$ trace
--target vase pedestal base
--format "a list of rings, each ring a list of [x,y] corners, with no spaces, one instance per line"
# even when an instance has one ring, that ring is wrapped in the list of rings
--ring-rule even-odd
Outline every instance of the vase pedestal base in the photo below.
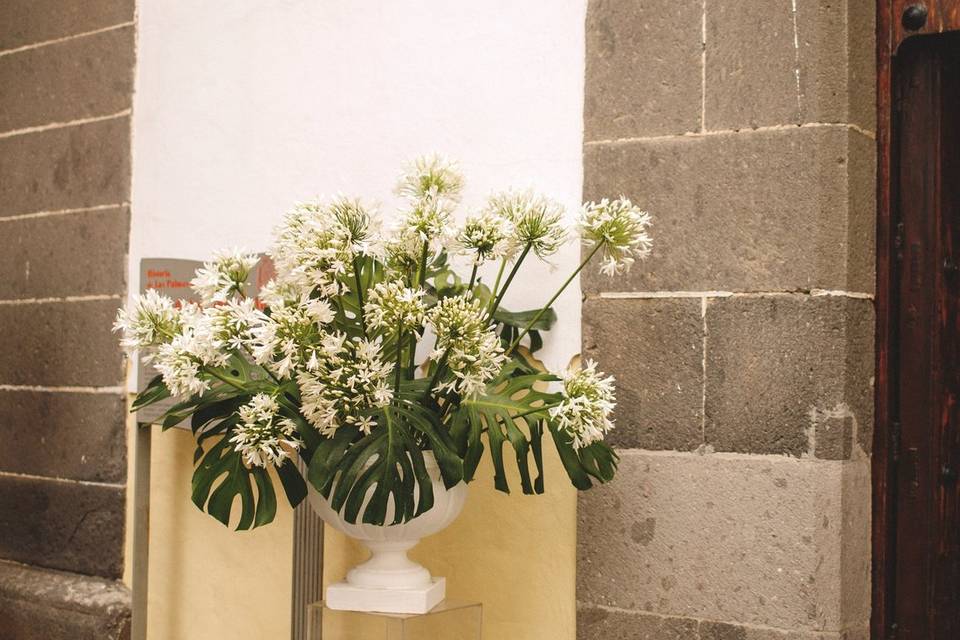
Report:
[[[425,614],[397,614],[333,610],[324,602],[314,603],[308,606],[309,631],[307,640],[482,640],[482,605],[476,602],[445,600]]]
[[[326,591],[326,607],[332,610],[405,614],[426,614],[445,598],[445,578],[432,578],[431,584],[418,588],[392,589],[379,589],[358,587],[345,582],[337,583],[329,586]]]

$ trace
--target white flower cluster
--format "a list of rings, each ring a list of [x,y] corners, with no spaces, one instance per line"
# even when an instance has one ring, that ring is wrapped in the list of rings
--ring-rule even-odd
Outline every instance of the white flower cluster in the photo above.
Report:
[[[173,396],[186,396],[203,393],[210,388],[210,381],[201,375],[201,367],[206,366],[216,367],[223,366],[228,362],[230,354],[225,350],[222,342],[218,339],[212,320],[213,314],[194,304],[184,304],[180,310],[180,319],[181,329],[170,341],[160,345],[153,359],[154,368],[162,375],[165,384]]]
[[[245,285],[251,271],[257,264],[260,258],[255,254],[245,252],[236,248],[216,252],[212,261],[205,262],[202,267],[197,270],[195,278],[191,281],[191,285],[194,290],[201,298],[205,304],[209,304],[228,301],[235,293],[243,294]]]
[[[479,215],[468,218],[457,236],[456,240],[462,253],[472,257],[474,264],[481,264],[485,261],[511,257],[517,247],[513,237],[514,231],[512,222],[507,218],[492,211],[484,211]]]
[[[562,401],[550,409],[550,414],[557,422],[557,426],[572,436],[574,448],[579,449],[601,440],[615,426],[609,416],[615,407],[614,377],[610,376],[605,377],[596,371],[596,362],[588,360],[585,368],[564,374],[562,397]]]
[[[499,338],[491,328],[485,311],[479,301],[465,296],[456,296],[443,299],[427,313],[427,319],[436,337],[436,346],[431,356],[441,367],[445,366],[453,374],[453,378],[437,385],[438,391],[454,391],[462,396],[472,396],[484,390],[488,382],[499,374],[506,360]]]
[[[423,300],[425,291],[406,287],[402,281],[391,280],[378,283],[369,293],[369,300],[364,307],[365,319],[369,327],[394,333],[398,335],[411,331],[419,332],[424,320],[425,307]]]
[[[241,453],[244,460],[248,465],[257,467],[280,466],[284,460],[290,457],[292,451],[297,450],[303,445],[297,437],[297,428],[294,420],[280,417],[278,404],[275,398],[267,394],[261,393],[252,397],[249,403],[240,407],[238,413],[240,420],[229,442],[235,445],[235,451]]]
[[[298,372],[297,379],[301,393],[302,413],[324,436],[332,436],[342,424],[354,425],[368,434],[376,424],[370,414],[371,410],[388,405],[394,397],[388,381],[393,368],[391,364],[382,361],[382,343],[380,338],[371,341],[358,338],[348,339],[342,334],[328,334],[319,349],[315,350],[305,369]]]
[[[437,155],[419,158],[410,164],[400,178],[396,191],[407,202],[407,209],[402,212],[395,234],[396,239],[386,248],[390,261],[404,269],[412,265],[417,266],[425,249],[435,252],[441,249],[450,234],[452,214],[461,197],[464,181],[456,164]]]
[[[604,199],[599,202],[591,202],[584,205],[578,221],[581,237],[587,246],[601,245],[602,263],[601,272],[611,276],[628,270],[637,258],[645,258],[650,254],[652,247],[652,237],[647,233],[652,221],[650,215],[633,204],[629,199],[620,198],[615,200]]]
[[[250,350],[256,363],[262,365],[281,378],[291,378],[295,370],[305,367],[310,360],[316,358],[316,353],[327,335],[321,327],[334,321],[335,314],[329,302],[323,299],[305,297],[299,301],[272,308],[270,316],[251,330]]]
[[[543,259],[555,253],[566,242],[567,231],[563,223],[564,209],[559,203],[529,191],[518,192],[510,191],[492,197],[488,204],[487,213],[508,220],[513,226],[512,243],[514,250],[529,246],[536,256]]]
[[[157,289],[148,289],[146,293],[139,296],[131,307],[119,309],[113,328],[114,331],[120,331],[122,336],[120,342],[121,346],[129,352],[140,351],[146,362],[153,356],[153,349],[171,340],[181,329],[180,313],[171,299],[158,293]]]

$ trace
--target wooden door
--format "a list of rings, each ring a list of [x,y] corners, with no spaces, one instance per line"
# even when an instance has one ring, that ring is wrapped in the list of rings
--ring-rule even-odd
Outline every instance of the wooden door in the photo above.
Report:
[[[888,80],[887,114],[880,113],[880,228],[878,251],[878,421],[875,457],[874,639],[923,640],[960,640],[960,407],[960,32],[905,37],[889,60]],[[938,9],[947,16],[953,3],[940,1]],[[911,24],[904,16],[899,27]]]

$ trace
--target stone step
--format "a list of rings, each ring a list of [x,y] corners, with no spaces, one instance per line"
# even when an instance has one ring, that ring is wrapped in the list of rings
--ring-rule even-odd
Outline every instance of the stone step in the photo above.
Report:
[[[130,640],[131,599],[129,590],[121,583],[101,578],[33,567],[0,560],[0,640]]]

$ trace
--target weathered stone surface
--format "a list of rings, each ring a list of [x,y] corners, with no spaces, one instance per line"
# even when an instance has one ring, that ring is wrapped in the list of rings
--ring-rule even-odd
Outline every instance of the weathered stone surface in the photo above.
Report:
[[[841,634],[834,632],[820,632],[794,631],[752,627],[720,622],[702,621],[699,627],[698,640],[841,640]]]
[[[0,477],[0,529],[5,533],[0,538],[0,557],[28,564],[104,577],[118,578],[122,574],[124,534],[124,488],[114,485],[99,485],[7,475]]]
[[[864,64],[868,59],[872,65],[874,50],[874,12],[863,10],[868,3],[861,0],[790,3],[763,3],[759,8],[754,0],[709,4],[706,14],[706,121],[708,130],[752,128],[763,126],[817,122],[853,123],[869,129],[873,127],[875,69]]]
[[[121,118],[21,135],[0,139],[0,218],[38,211],[48,211],[125,202],[129,200],[129,125],[129,117]]]
[[[588,606],[582,606],[577,609],[577,640],[688,640],[697,638],[698,621],[694,620],[646,614],[638,612],[629,612],[610,610]]]
[[[108,294],[122,294],[125,290],[125,278],[129,231],[129,211],[121,207],[60,216],[20,219],[0,223],[0,272],[5,276],[0,282],[0,299],[19,299]]]
[[[583,603],[707,620],[736,620],[738,624],[804,631],[840,631],[839,599],[842,513],[842,471],[846,463],[772,457],[759,458],[736,455],[623,451],[617,479],[580,496],[578,514],[578,599]],[[869,582],[869,573],[855,577]]]
[[[10,49],[95,30],[134,20],[134,0],[4,0],[0,5],[0,50]]]
[[[0,305],[0,334],[4,337],[0,345],[0,384],[62,386],[113,386],[122,384],[124,376],[123,355],[116,337],[111,328],[120,301],[114,299],[100,300]]]
[[[617,446],[632,448],[692,450],[702,444],[703,328],[700,299],[593,299],[586,300],[583,306],[583,356],[598,361],[599,368],[617,379],[617,406],[614,417],[617,427],[608,437],[608,442]]]
[[[25,51],[0,58],[0,132],[115,113],[130,107],[133,81],[134,32],[132,26]]]
[[[4,444],[0,448],[0,471],[32,475],[104,482],[124,482],[126,475],[126,457],[125,434],[126,400],[122,394],[61,393],[0,390],[0,439]]]
[[[843,127],[805,127],[797,129],[676,138],[589,146],[585,148],[585,200],[625,194],[653,214],[654,255],[625,276],[611,279],[597,273],[596,269],[585,269],[582,279],[584,291],[770,291],[823,289],[872,292],[872,232],[866,239],[849,235],[875,222],[875,210],[863,202],[854,210],[848,209],[850,154],[863,154],[854,173],[858,198],[872,183],[861,169],[873,155],[861,142],[862,136]]]
[[[794,45],[794,21],[790,2],[767,2],[758,7],[756,0],[739,0],[731,2],[710,3],[706,12],[706,96],[705,104],[707,130],[747,128],[765,125],[796,123],[800,122],[800,105],[797,74],[798,52]]]
[[[98,578],[36,568],[0,561],[0,637],[12,640],[127,640],[130,635],[130,593],[122,584]]]
[[[588,141],[697,131],[700,127],[702,100],[701,66],[702,62],[702,7],[700,3],[657,0],[639,3],[628,0],[591,0],[588,7],[586,29],[586,78],[584,112],[584,139]]]
[[[860,426],[873,424],[872,372],[874,368],[872,342],[874,322],[872,301],[831,296],[780,295],[765,297],[737,297],[711,300],[707,308],[706,442],[716,450],[794,455],[813,454],[819,449],[828,458],[849,457],[850,438],[836,422],[850,421],[849,432],[856,432]],[[825,437],[823,446],[817,447],[817,435]]]

